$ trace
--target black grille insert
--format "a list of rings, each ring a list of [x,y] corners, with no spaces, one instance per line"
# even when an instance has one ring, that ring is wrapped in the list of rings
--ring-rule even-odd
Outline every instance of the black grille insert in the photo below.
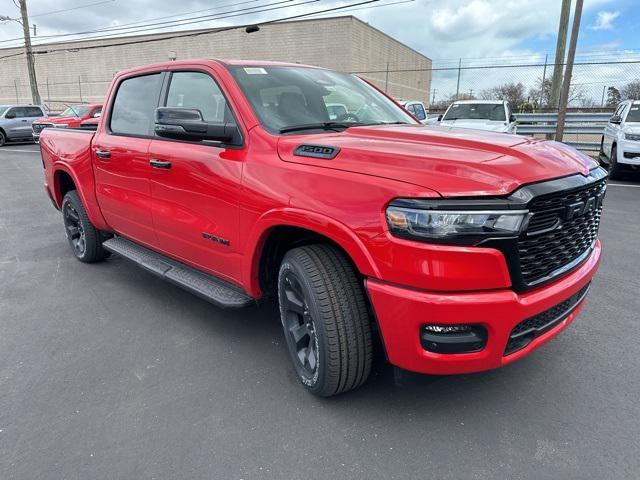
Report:
[[[562,273],[563,269],[572,267],[574,262],[579,261],[588,253],[593,245],[598,233],[602,208],[601,199],[606,187],[606,178],[572,191],[562,191],[535,198],[529,204],[531,216],[527,230],[518,241],[518,254],[522,279],[526,285],[532,286],[550,279]],[[593,205],[593,208],[583,208],[583,206]],[[568,213],[572,214],[572,218],[567,219]]]
[[[527,319],[521,322],[515,326],[510,335],[509,340],[505,349],[505,356],[515,352],[523,348],[530,343],[533,339],[551,329],[566,318],[580,303],[585,297],[591,284],[587,284],[575,294],[566,300],[543,312]]]

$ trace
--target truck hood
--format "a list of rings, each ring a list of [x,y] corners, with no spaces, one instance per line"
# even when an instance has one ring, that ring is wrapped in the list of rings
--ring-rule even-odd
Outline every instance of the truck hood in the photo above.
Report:
[[[598,164],[589,157],[564,144],[514,135],[413,125],[390,125],[353,127],[341,132],[332,132],[279,137],[278,152],[283,161],[341,170],[386,178],[416,185],[435,191],[444,196],[492,196],[509,194],[521,185],[579,173],[585,175]],[[334,147],[340,149],[334,159],[319,158],[297,155],[293,152],[301,145],[317,145]]]
[[[440,126],[445,127],[459,128],[474,129],[486,131],[500,132],[504,132],[509,128],[509,124],[503,121],[480,120],[466,119],[458,119],[460,120],[444,121],[440,121]]]
[[[36,119],[33,123],[39,123],[62,124],[67,124],[67,123],[79,121],[79,117],[65,116],[66,117],[58,116],[53,117],[45,117]]]

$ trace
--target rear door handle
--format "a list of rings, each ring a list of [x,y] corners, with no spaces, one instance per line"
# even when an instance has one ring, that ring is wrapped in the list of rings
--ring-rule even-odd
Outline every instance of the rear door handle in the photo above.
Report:
[[[96,156],[102,159],[110,159],[111,157],[111,152],[107,150],[96,150]]]
[[[168,161],[163,161],[155,159],[151,159],[149,163],[153,168],[162,169],[171,169],[172,164]]]

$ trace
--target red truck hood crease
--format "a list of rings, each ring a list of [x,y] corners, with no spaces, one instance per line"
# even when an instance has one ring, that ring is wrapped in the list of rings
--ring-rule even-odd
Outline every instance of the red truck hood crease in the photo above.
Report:
[[[437,127],[390,125],[386,126],[353,127],[341,132],[329,132],[322,134],[288,136],[280,137],[277,151],[283,161],[326,167],[397,180],[434,190],[443,196],[485,196],[509,194],[521,185],[579,173],[585,175],[598,164],[589,157],[561,143],[508,134],[499,134],[488,132],[453,131]],[[339,154],[332,160],[305,157],[294,155],[295,148],[302,144],[323,145],[341,148]]]

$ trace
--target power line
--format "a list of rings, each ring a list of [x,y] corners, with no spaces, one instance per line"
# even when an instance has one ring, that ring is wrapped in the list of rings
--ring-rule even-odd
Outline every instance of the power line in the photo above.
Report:
[[[53,11],[49,12],[32,15],[29,16],[32,18],[46,16],[82,9],[87,8],[93,6],[109,3],[116,1],[117,0],[103,0],[101,1],[92,3],[84,5]]]
[[[118,26],[69,33],[44,36],[40,36],[40,38],[55,38],[84,35],[88,35],[94,33],[101,33],[114,31],[133,30],[130,32],[124,32],[124,34],[138,33],[139,31],[152,30],[145,27],[154,27],[160,25],[170,24],[166,27],[157,27],[157,29],[202,22],[212,20],[222,15],[246,11],[273,5],[291,2],[294,0],[280,0],[278,2],[264,5],[260,5],[253,7],[249,7],[242,9],[201,16],[191,17],[164,22],[148,23],[140,21]],[[250,0],[246,1],[227,4],[206,10],[216,10],[220,8],[233,7],[248,3],[253,3],[261,0]],[[12,39],[6,40],[1,43],[18,40],[22,40],[20,36]],[[150,21],[166,18],[170,18],[171,16],[154,18]],[[84,37],[73,40],[84,40],[91,39],[90,37]],[[200,10],[192,13],[200,12],[205,10]],[[189,22],[189,20],[199,20],[197,21]],[[138,27],[132,27],[137,24],[139,24]]]
[[[255,22],[226,27],[222,27],[194,32],[185,33],[172,35],[168,35],[158,38],[135,40],[99,45],[91,45],[75,47],[69,47],[50,50],[42,50],[33,52],[38,55],[69,51],[77,52],[76,51],[106,48],[116,46],[122,46],[157,42],[180,38],[194,37],[198,36],[223,32],[247,27],[255,24]],[[265,25],[303,18],[317,14],[338,11],[357,6],[370,4],[379,2],[382,0],[364,0],[356,3],[305,13],[259,22],[260,25]],[[0,57],[0,59],[16,56],[15,54],[3,57]],[[311,3],[319,0],[311,0],[303,3]]]

